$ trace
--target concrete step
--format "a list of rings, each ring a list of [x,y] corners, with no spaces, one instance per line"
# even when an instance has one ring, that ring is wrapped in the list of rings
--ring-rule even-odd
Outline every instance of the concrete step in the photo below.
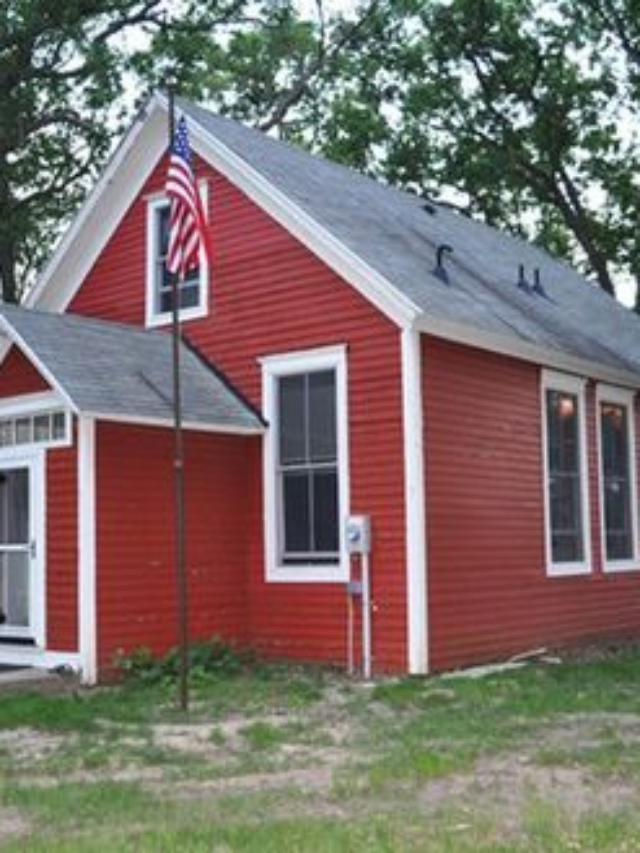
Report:
[[[1,666],[0,671],[0,694],[6,694],[7,692],[34,691],[46,693],[71,692],[80,686],[77,675],[72,672],[63,672],[33,667],[13,667]]]

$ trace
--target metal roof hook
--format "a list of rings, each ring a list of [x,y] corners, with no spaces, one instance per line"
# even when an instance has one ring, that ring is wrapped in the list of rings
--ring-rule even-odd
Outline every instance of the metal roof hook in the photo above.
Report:
[[[432,273],[445,284],[450,284],[449,275],[447,270],[444,265],[443,260],[444,256],[453,254],[453,247],[448,244],[443,243],[438,245],[436,249],[436,265]]]
[[[528,293],[530,293],[532,289],[528,282],[526,278],[523,264],[520,264],[518,268],[518,280],[517,284],[518,288]]]
[[[534,273],[534,283],[532,289],[535,294],[543,297],[548,298],[547,294],[541,282],[540,272],[539,268],[535,268]]]

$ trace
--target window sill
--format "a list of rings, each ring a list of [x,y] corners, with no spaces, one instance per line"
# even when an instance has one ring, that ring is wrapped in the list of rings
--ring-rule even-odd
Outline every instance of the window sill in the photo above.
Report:
[[[547,577],[552,578],[586,576],[592,574],[592,566],[582,563],[568,563],[566,564],[553,564],[546,567],[546,573]]]
[[[622,560],[618,562],[603,563],[603,574],[611,574],[640,572],[640,563],[635,558],[631,560]]]
[[[205,317],[208,315],[208,307],[205,305],[180,310],[180,323]],[[166,313],[151,315],[146,317],[146,324],[147,328],[156,328],[171,325],[173,318],[171,311]]]
[[[288,565],[271,567],[267,571],[265,579],[267,583],[346,583],[349,579],[349,564],[347,560],[340,564],[331,566],[308,564],[293,566]]]

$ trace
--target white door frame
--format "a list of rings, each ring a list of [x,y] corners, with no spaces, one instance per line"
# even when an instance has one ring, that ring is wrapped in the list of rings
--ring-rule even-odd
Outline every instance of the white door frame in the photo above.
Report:
[[[0,471],[26,469],[29,475],[29,547],[30,551],[29,616],[29,625],[24,634],[16,631],[6,636],[18,639],[32,640],[36,648],[44,649],[46,633],[46,579],[45,575],[46,559],[45,515],[46,499],[45,454],[43,449],[19,447],[5,448],[0,453]]]

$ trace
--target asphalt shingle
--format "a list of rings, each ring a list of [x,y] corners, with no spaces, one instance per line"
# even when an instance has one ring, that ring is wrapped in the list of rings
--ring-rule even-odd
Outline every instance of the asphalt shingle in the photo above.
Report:
[[[80,413],[117,417],[128,419],[172,422],[172,337],[167,332],[142,330],[132,326],[66,314],[56,314],[2,304],[0,308],[1,321],[48,371]],[[231,389],[226,380],[182,343],[181,361],[183,419],[187,424],[232,431],[260,431],[263,425],[258,415]]]
[[[450,322],[598,363],[640,375],[640,319],[569,267],[539,248],[445,207],[374,181],[346,167],[315,156],[234,121],[223,118],[183,100],[179,107],[208,134],[234,153],[377,272],[433,321]],[[449,286],[433,275],[436,248],[445,242],[455,250],[447,262],[450,278]],[[517,286],[519,265],[523,264],[530,283],[537,267],[548,298],[525,292]]]

